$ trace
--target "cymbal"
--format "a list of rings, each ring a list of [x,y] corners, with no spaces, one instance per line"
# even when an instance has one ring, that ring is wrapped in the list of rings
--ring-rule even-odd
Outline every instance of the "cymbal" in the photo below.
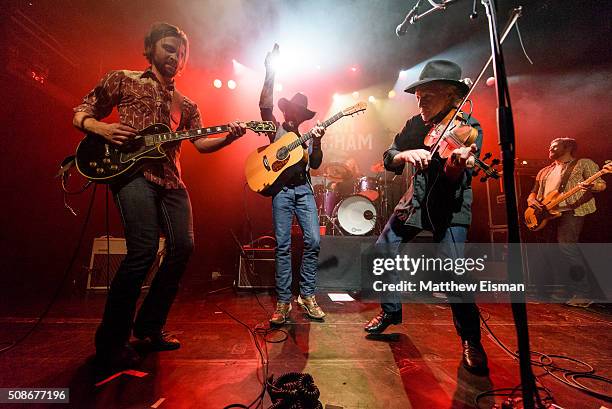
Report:
[[[374,163],[370,168],[371,171],[376,173],[380,173],[385,171],[385,168],[382,160],[378,162]]]

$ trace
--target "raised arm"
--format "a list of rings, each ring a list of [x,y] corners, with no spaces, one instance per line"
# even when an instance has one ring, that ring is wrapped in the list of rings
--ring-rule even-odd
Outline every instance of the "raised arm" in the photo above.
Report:
[[[273,121],[277,127],[279,125],[273,113],[274,102],[273,97],[275,74],[273,64],[273,60],[278,57],[279,52],[279,48],[278,44],[275,44],[273,50],[266,55],[265,62],[266,74],[260,97],[259,104],[262,121]],[[271,143],[274,139],[275,134],[268,134]]]

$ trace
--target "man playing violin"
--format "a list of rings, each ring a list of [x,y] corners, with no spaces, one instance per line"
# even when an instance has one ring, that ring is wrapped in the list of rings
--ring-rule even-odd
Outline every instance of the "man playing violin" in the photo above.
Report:
[[[471,185],[472,172],[470,168],[482,145],[482,130],[479,123],[470,115],[465,122],[478,131],[474,144],[455,148],[447,159],[443,159],[436,153],[431,153],[429,147],[425,145],[425,139],[431,129],[447,116],[450,111],[457,106],[469,88],[461,79],[461,68],[455,63],[444,60],[435,60],[427,63],[421,73],[419,80],[408,87],[405,92],[415,94],[420,114],[410,118],[383,156],[385,168],[400,175],[407,163],[415,169],[412,181],[406,193],[400,200],[378,239],[377,244],[399,248],[399,244],[411,242],[423,229],[433,233],[433,241],[442,244],[437,256],[456,258],[463,256],[463,247],[471,221],[472,190]],[[464,367],[473,373],[487,373],[487,358],[480,341],[479,311],[473,300],[462,294],[452,294],[462,302],[450,304],[456,329],[461,338],[463,351],[462,360]],[[402,323],[402,305],[398,297],[391,295],[381,305],[382,311],[365,325],[365,331],[373,334],[382,333],[389,325]]]

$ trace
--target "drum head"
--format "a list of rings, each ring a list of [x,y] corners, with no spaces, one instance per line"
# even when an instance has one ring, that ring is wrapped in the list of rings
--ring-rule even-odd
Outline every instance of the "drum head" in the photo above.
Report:
[[[339,225],[345,233],[353,235],[365,235],[369,233],[374,229],[376,222],[376,209],[372,201],[361,195],[352,195],[341,201],[335,208],[334,213],[337,218]]]

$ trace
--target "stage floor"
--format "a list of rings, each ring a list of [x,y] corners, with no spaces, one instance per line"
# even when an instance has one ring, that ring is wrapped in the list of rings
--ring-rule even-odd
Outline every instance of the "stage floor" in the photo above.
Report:
[[[103,308],[105,294],[79,295],[59,300],[39,328],[17,347],[0,355],[0,387],[70,387],[71,408],[222,408],[232,403],[250,404],[262,390],[259,356],[253,340],[245,328],[224,313],[222,308],[252,327],[266,322],[273,307],[273,298],[266,292],[258,293],[261,306],[253,292],[237,294],[230,290],[209,296],[181,293],[172,310],[167,329],[177,334],[183,345],[179,351],[147,354],[137,370],[147,374],[141,378],[124,374],[96,388],[91,364],[93,335]],[[320,390],[323,407],[334,408],[473,408],[475,395],[490,389],[516,386],[519,382],[518,363],[498,346],[483,331],[483,344],[489,356],[490,376],[474,376],[460,366],[461,347],[452,323],[450,308],[444,305],[404,305],[404,324],[389,328],[389,335],[368,340],[361,326],[378,311],[378,305],[358,302],[332,302],[324,292],[318,298],[328,315],[324,322],[311,322],[296,307],[292,312],[292,322],[284,327],[288,333],[287,341],[278,344],[268,343],[269,373],[278,376],[287,372],[309,372]],[[596,307],[586,310],[558,305],[528,304],[532,349],[543,353],[567,355],[590,363],[600,375],[611,376],[612,362],[610,355],[612,335],[610,310]],[[552,392],[558,405],[564,408],[601,408],[606,403],[562,384],[548,375],[539,378]],[[8,314],[4,310],[0,319],[0,342],[11,341],[21,336],[32,326],[38,305],[30,304],[32,308]],[[509,305],[481,305],[484,316],[490,316],[488,323],[498,337],[514,351],[515,335]],[[491,407],[493,400],[489,398],[481,401],[483,407]],[[263,407],[271,406],[267,395]],[[543,374],[542,369],[535,367],[535,374]],[[40,404],[25,407],[46,407]]]

